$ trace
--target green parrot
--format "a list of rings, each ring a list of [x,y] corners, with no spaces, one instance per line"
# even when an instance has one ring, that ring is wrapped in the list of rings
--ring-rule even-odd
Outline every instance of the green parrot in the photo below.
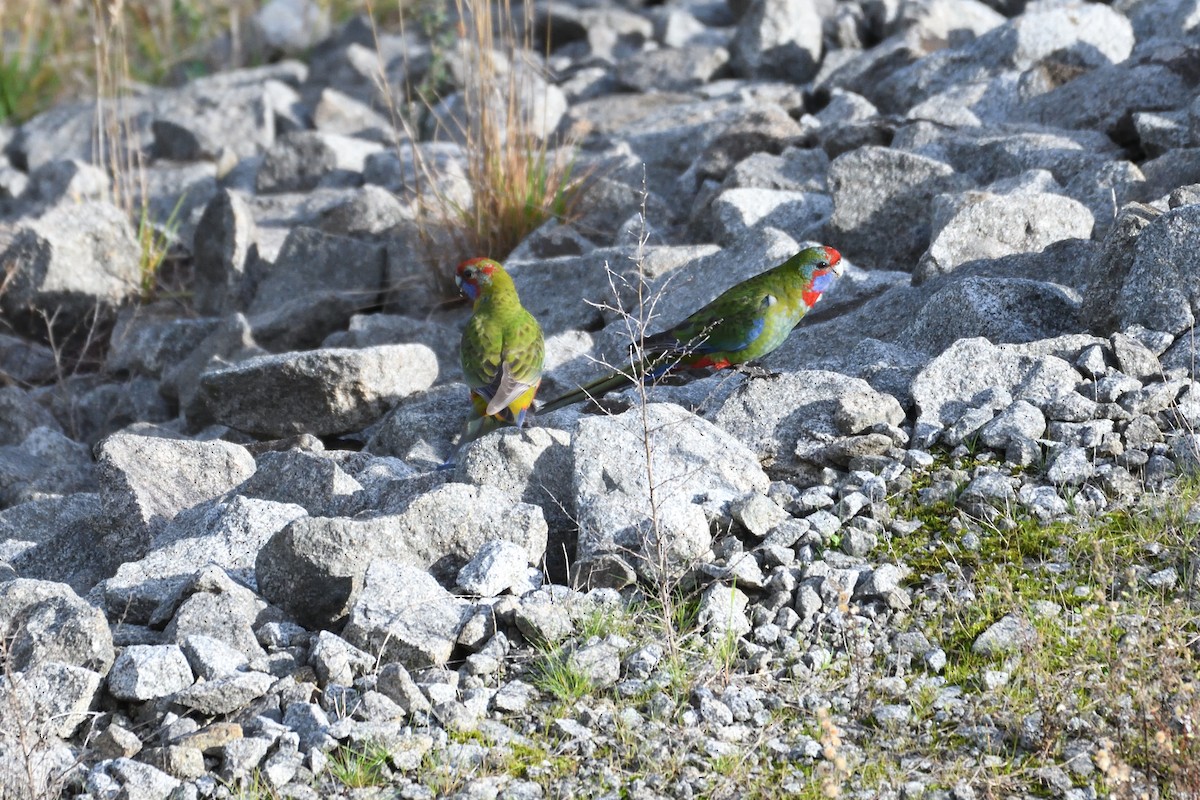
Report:
[[[539,413],[548,412],[631,385],[637,380],[653,381],[679,367],[719,369],[742,365],[767,355],[780,346],[799,322],[843,272],[840,253],[831,247],[815,246],[801,251],[781,264],[734,286],[674,327],[645,339],[640,355],[629,370],[612,373],[549,401],[538,409]]]
[[[473,412],[462,440],[465,443],[505,423],[522,427],[541,380],[544,356],[543,333],[537,321],[521,304],[512,279],[498,262],[484,257],[462,262],[456,269],[456,282],[461,292],[473,302],[473,313],[464,330],[461,341],[461,365],[465,380],[471,392]]]

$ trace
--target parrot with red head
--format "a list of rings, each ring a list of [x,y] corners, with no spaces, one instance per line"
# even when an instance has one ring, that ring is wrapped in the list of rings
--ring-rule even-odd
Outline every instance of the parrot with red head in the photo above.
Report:
[[[630,369],[618,371],[581,386],[539,407],[539,413],[547,412],[632,385],[638,380],[653,381],[679,368],[710,368],[714,370],[743,365],[767,355],[779,347],[807,313],[843,272],[840,253],[832,247],[817,246],[804,249],[777,266],[731,287],[705,306],[666,331],[647,337],[631,355]]]

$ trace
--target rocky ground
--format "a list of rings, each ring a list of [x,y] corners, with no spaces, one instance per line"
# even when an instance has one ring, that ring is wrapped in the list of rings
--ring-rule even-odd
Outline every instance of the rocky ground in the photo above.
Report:
[[[663,4],[537,4],[533,30],[550,34],[551,52],[511,61],[547,138],[573,132],[573,170],[587,177],[571,222],[542,225],[506,259],[525,303],[547,331],[547,398],[622,357],[633,326],[678,320],[726,287],[818,240],[843,252],[848,272],[758,375],[722,374],[612,397],[604,409],[565,409],[479,439],[442,470],[469,406],[456,359],[465,306],[445,304],[445,276],[458,256],[414,189],[432,163],[438,195],[470,205],[455,91],[397,134],[388,99],[440,69],[451,90],[471,83],[466,50],[352,21],[297,59],[141,92],[103,109],[146,163],[135,173],[99,169],[94,105],[63,105],[2,134],[0,394],[0,798],[657,797],[1200,797],[1200,697],[1196,693],[1200,395],[1193,330],[1200,303],[1200,33],[1195,3],[932,0],[676,0]],[[179,241],[155,288],[143,285],[146,239],[114,198],[133,190]],[[428,241],[447,248],[430,269]]]

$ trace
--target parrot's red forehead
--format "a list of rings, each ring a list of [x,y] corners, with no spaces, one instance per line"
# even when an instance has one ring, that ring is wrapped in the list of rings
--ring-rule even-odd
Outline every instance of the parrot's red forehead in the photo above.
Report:
[[[841,259],[841,254],[834,248],[827,246],[823,248],[828,262],[832,266],[838,264]]]
[[[456,269],[457,274],[462,275],[469,267],[477,267],[478,270],[489,276],[493,273],[497,263],[485,257],[480,257],[467,260],[460,263]]]

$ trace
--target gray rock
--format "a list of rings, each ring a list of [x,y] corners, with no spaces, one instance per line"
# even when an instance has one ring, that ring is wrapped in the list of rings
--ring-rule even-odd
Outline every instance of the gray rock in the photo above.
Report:
[[[733,502],[730,507],[730,515],[738,523],[751,535],[760,539],[765,537],[782,524],[791,519],[790,515],[776,503],[762,494],[750,494],[744,498]]]
[[[244,447],[223,441],[195,441],[122,432],[108,437],[97,446],[97,468],[100,479],[100,495],[113,527],[123,533],[122,550],[123,556],[135,558],[143,555],[150,540],[180,512],[219,495],[237,486],[253,474],[255,468],[254,459]]]
[[[353,684],[355,679],[369,672],[375,665],[375,659],[368,653],[356,647],[338,636],[327,631],[320,631],[311,649],[308,663],[313,667],[322,686],[334,685],[349,686]]]
[[[178,643],[196,677],[208,681],[234,673],[247,665],[248,659],[242,652],[219,640],[202,634],[191,634],[183,637]]]
[[[289,233],[273,264],[265,268],[254,290],[253,299],[247,307],[247,314],[259,342],[276,349],[300,349],[317,346],[331,331],[343,328],[354,313],[377,304],[384,286],[385,250],[381,245],[324,233],[313,228],[295,227]]]
[[[20,445],[36,428],[45,428],[61,432],[61,427],[51,414],[28,393],[16,386],[0,386],[0,446]]]
[[[750,380],[739,386],[715,414],[714,423],[767,461],[773,474],[786,475],[811,471],[804,464],[823,461],[828,443],[832,438],[860,432],[877,423],[896,425],[904,420],[904,412],[895,398],[875,391],[865,381],[826,371],[802,370],[763,380]]]
[[[832,215],[833,204],[829,196],[824,194],[764,189],[749,189],[735,188],[722,191],[713,201],[709,214],[711,222],[706,228],[712,231],[712,239],[722,245],[733,245],[761,227],[769,227],[796,232],[798,238],[808,238],[819,230]]]
[[[1033,440],[1041,438],[1047,428],[1045,416],[1039,408],[1024,400],[1017,400],[978,430],[979,440],[984,446],[999,450],[1006,449],[1014,438],[1021,438]]]
[[[156,309],[152,306],[139,306],[121,313],[111,335],[106,365],[109,370],[158,377],[168,368],[180,362],[217,328],[218,321],[210,318],[194,319],[181,319],[176,309]]]
[[[880,147],[864,147],[837,157],[830,165],[827,177],[835,208],[829,223],[829,234],[848,258],[872,268],[912,271],[919,257],[929,245],[932,231],[930,222],[934,196],[967,188],[972,182],[946,163],[912,153]]]
[[[110,196],[112,182],[106,170],[99,166],[75,159],[47,162],[31,172],[28,179],[28,194],[23,199],[36,199],[49,208],[64,200],[75,202],[86,199],[92,201],[103,200]]]
[[[377,559],[365,571],[362,590],[350,610],[344,633],[347,640],[385,662],[398,661],[408,669],[443,665],[451,655],[460,629],[471,606],[445,590],[425,570]]]
[[[565,577],[566,562],[574,557],[575,547],[574,496],[571,485],[572,461],[570,436],[563,431],[548,427],[534,427],[520,431],[511,428],[501,429],[472,443],[458,458],[453,479],[469,484],[495,486],[513,499],[541,507],[549,530],[546,551],[547,568],[553,576]]]
[[[171,699],[173,703],[195,711],[203,715],[212,716],[230,713],[245,707],[252,701],[265,695],[275,681],[272,676],[261,672],[236,672],[212,680],[199,682],[174,694]]]
[[[113,569],[113,564],[96,546],[108,521],[98,495],[92,493],[77,493],[63,497],[55,495],[17,505],[0,513],[0,561],[6,561],[21,577],[64,582],[77,592],[86,592]]]
[[[458,571],[457,586],[466,593],[487,597],[493,597],[507,590],[516,589],[527,583],[528,555],[524,548],[512,542],[496,540],[485,543],[466,565]]]
[[[257,256],[257,230],[251,210],[239,194],[227,189],[219,192],[207,205],[196,227],[193,246],[194,266],[193,302],[200,313],[219,315],[243,308],[249,298],[245,296],[244,280],[247,270]]]
[[[447,483],[412,500],[402,513],[361,519],[300,518],[277,533],[259,552],[255,571],[259,588],[271,601],[295,614],[302,623],[327,624],[342,617],[358,596],[367,566],[374,557],[423,569],[432,568],[436,574],[452,581],[458,569],[487,541],[501,539],[516,542],[524,548],[528,563],[538,563],[546,546],[546,527],[539,508],[512,501],[498,489]]]
[[[111,203],[98,201],[87,201],[77,204],[55,206],[40,216],[21,223],[7,231],[2,258],[9,271],[5,291],[0,297],[0,308],[9,318],[41,333],[46,329],[39,312],[54,316],[55,325],[65,331],[77,326],[86,331],[93,314],[109,314],[118,306],[137,297],[141,289],[140,250],[127,217]]]
[[[992,387],[1003,387],[1013,395],[1033,401],[1037,398],[1048,398],[1073,390],[1083,379],[1067,361],[1054,356],[1034,355],[1026,345],[994,345],[982,338],[960,340],[928,364],[913,381],[912,394],[919,411],[914,430],[915,444],[923,446],[944,427],[956,420],[969,405],[976,394]]]
[[[645,50],[617,64],[617,78],[624,87],[637,91],[687,91],[698,87],[720,76],[730,58],[728,51],[723,47],[698,45],[680,49],[666,48],[655,50]]]
[[[281,437],[304,432],[323,435],[359,430],[381,417],[388,405],[431,386],[437,374],[436,355],[423,345],[393,345],[359,349],[332,349],[257,357],[227,368],[206,372],[201,378],[198,397],[214,418],[234,428],[258,435]]]
[[[522,598],[514,613],[515,624],[525,638],[538,645],[553,645],[565,639],[574,633],[574,626],[569,612],[562,604],[553,602],[552,598],[543,591],[530,593]]]
[[[12,671],[21,672],[43,662],[53,662],[85,669],[103,675],[109,671],[115,657],[111,632],[103,614],[97,609],[82,600],[65,584],[26,579],[16,579],[0,583],[0,629],[6,641],[6,661]]]
[[[276,610],[267,615],[267,605],[254,592],[235,581],[219,567],[210,565],[201,568],[168,599],[159,606],[150,622],[160,625],[164,618],[171,619],[163,634],[164,638],[178,643],[188,636],[198,634],[217,639],[240,651],[251,660],[265,657],[265,653],[258,643],[254,630],[255,625],[278,615]]]
[[[67,494],[96,490],[95,470],[87,446],[71,440],[53,428],[35,427],[19,444],[0,446],[0,507],[12,506],[46,494]]]
[[[988,190],[938,196],[933,203],[932,237],[929,248],[921,258],[914,271],[914,282],[919,283],[935,275],[949,272],[966,262],[979,259],[993,259],[1013,253],[1038,251],[1064,238],[1090,238],[1094,222],[1091,211],[1081,203],[1056,192],[1060,189],[1048,172],[1040,171],[1022,176],[1021,182],[1007,187],[1007,192],[997,185]]]
[[[750,599],[736,587],[719,583],[713,583],[701,595],[697,621],[698,627],[712,635],[720,636],[725,635],[744,636],[753,629],[746,613]]]
[[[727,124],[689,168],[699,182],[709,179],[723,181],[734,166],[753,154],[779,154],[790,146],[800,144],[804,136],[804,129],[779,105],[763,103],[753,105]]]
[[[389,119],[366,103],[335,88],[327,86],[321,89],[313,105],[312,114],[312,125],[320,132],[359,137],[376,141],[387,141],[386,136],[393,129]]]
[[[259,7],[252,17],[252,24],[261,37],[262,44],[270,51],[276,51],[291,55],[302,55],[330,35],[331,26],[330,10],[311,0],[271,0]]]
[[[19,337],[0,334],[0,373],[26,384],[37,385],[52,382],[58,376],[58,364],[52,349],[42,344]]]
[[[1022,105],[1019,115],[1026,120],[1057,128],[1077,128],[1103,131],[1112,134],[1135,110],[1181,108],[1189,104],[1195,97],[1196,78],[1177,70],[1193,56],[1182,43],[1163,42],[1157,47],[1153,47],[1120,62],[1098,67],[1029,100]]]
[[[1057,485],[1079,486],[1086,482],[1094,474],[1095,468],[1093,460],[1083,447],[1070,445],[1060,448],[1052,457],[1046,472],[1046,479]]]
[[[172,93],[156,112],[156,118],[151,122],[155,158],[179,161],[214,160],[228,150],[236,159],[258,155],[274,141],[276,132],[274,110],[270,95],[261,85],[245,84],[241,86],[206,84],[198,82],[181,92]]]
[[[1161,378],[1163,370],[1155,353],[1133,337],[1118,332],[1113,334],[1111,338],[1113,354],[1116,360],[1118,369],[1124,374],[1141,381],[1151,378]]]
[[[1136,239],[1134,257],[1116,295],[1116,312],[1122,331],[1135,324],[1145,325],[1148,329],[1178,334],[1195,323],[1194,297],[1200,296],[1200,256],[1194,247],[1200,239],[1200,205],[1187,205],[1173,209],[1154,219]]]
[[[273,743],[271,739],[258,737],[248,737],[230,742],[224,749],[220,774],[224,780],[235,781],[248,779],[259,766],[265,758],[269,749]]]
[[[988,78],[1004,77],[1004,73],[1031,69],[1060,52],[1083,68],[1114,64],[1128,58],[1133,45],[1132,29],[1126,17],[1109,9],[1082,5],[1063,5],[1029,10],[957,48],[938,52],[896,72],[878,84],[868,96],[887,111],[902,111],[930,96],[960,84],[984,84]]]
[[[753,0],[739,22],[731,44],[732,66],[739,76],[787,80],[798,84],[808,81],[815,75],[822,56],[822,25],[817,5],[809,0]]]
[[[194,676],[186,658],[178,645],[136,645],[125,648],[116,659],[108,676],[108,690],[112,696],[120,700],[142,701],[163,698],[192,685]]]
[[[580,531],[575,566],[584,577],[591,562],[610,554],[632,558],[651,575],[667,576],[679,573],[707,552],[711,541],[707,520],[698,500],[720,504],[751,491],[765,493],[769,482],[751,451],[727,433],[674,405],[652,404],[643,410],[635,409],[613,417],[582,417],[573,439],[575,504]],[[647,474],[646,439],[654,455],[652,483],[656,488],[652,503]]]
[[[383,146],[379,143],[353,137],[318,131],[295,131],[279,137],[265,153],[256,176],[256,189],[259,194],[308,191],[321,186],[353,186],[361,183],[366,160],[369,156],[382,150]]]
[[[608,641],[600,641],[593,644],[585,645],[571,652],[568,658],[568,664],[586,678],[594,687],[601,688],[613,686],[620,679],[621,658],[619,649]]]
[[[340,509],[349,507],[351,498],[364,488],[339,465],[334,453],[310,452],[294,449],[284,451],[264,453],[256,458],[256,472],[237,489],[238,494],[245,497],[301,506],[312,516],[337,516]]]
[[[166,619],[180,601],[180,593],[200,566],[214,565],[236,574],[251,575],[259,549],[278,531],[305,513],[299,506],[234,496],[231,500],[201,504],[192,510],[180,514],[153,537],[143,559],[123,562],[112,576],[97,586],[90,598],[116,617],[133,624],[144,624],[153,619]]]
[[[18,762],[22,777],[32,780],[38,770],[52,765],[38,762],[47,751],[56,761],[59,754],[52,749],[48,740],[54,737],[67,739],[89,718],[89,708],[96,699],[103,677],[92,670],[48,660],[20,672],[9,672],[0,677],[0,730],[0,765],[6,772],[0,780],[0,786],[8,788],[12,773],[6,771],[15,767],[8,753],[29,755]],[[25,791],[35,788],[27,782],[20,787]]]
[[[409,397],[401,401],[370,429],[370,436],[364,448],[365,452],[383,456],[392,456],[414,465],[423,464],[431,468],[439,466],[454,457],[453,432],[463,429],[470,407],[469,390],[462,382],[437,386]],[[476,446],[482,448],[481,456],[492,449],[492,444]],[[477,473],[469,476],[469,482],[476,482],[479,478]],[[494,441],[488,436],[483,441]]]
[[[972,644],[972,653],[987,657],[996,657],[1018,653],[1023,649],[1036,643],[1037,634],[1032,625],[1020,617],[1009,614],[994,623],[981,633]]]
[[[939,288],[900,334],[898,340],[901,345],[936,355],[963,338],[984,337],[996,343],[1034,341],[1077,330],[1078,295],[1054,283],[1016,278],[965,277],[947,282]]]

